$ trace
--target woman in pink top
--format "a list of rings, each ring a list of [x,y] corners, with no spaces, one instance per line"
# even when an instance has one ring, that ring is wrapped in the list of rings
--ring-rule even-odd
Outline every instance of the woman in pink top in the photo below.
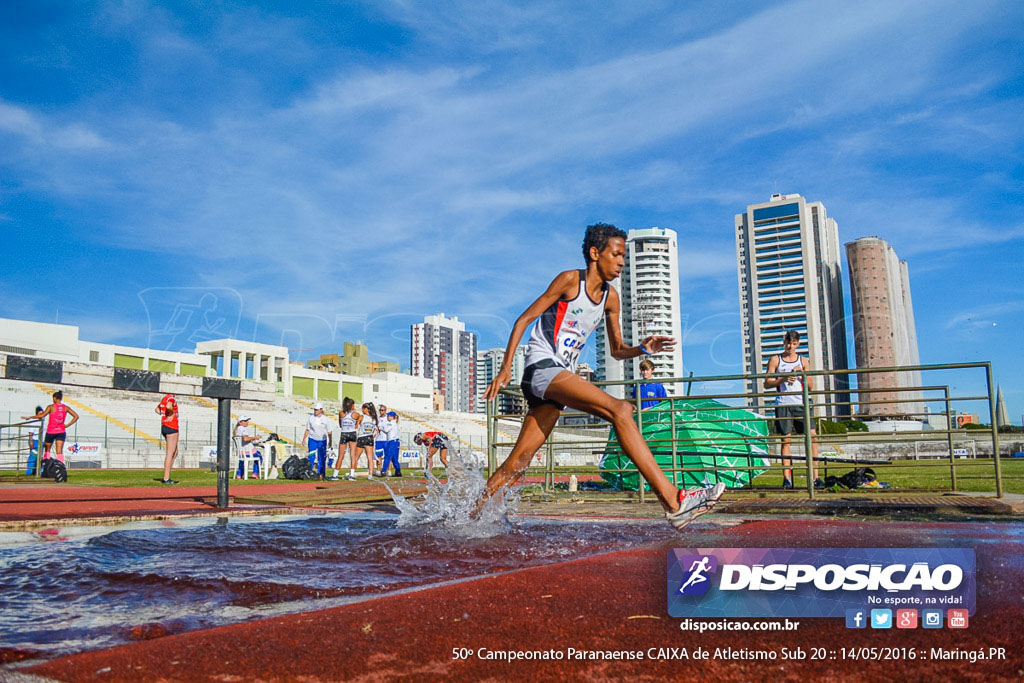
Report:
[[[44,440],[44,452],[43,459],[49,458],[51,445],[55,445],[55,454],[57,459],[64,463],[63,452],[63,446],[66,439],[66,431],[80,418],[74,410],[62,403],[63,394],[60,390],[52,394],[53,403],[43,411],[34,416],[24,416],[23,420],[36,419],[41,419],[48,416],[47,428]],[[70,422],[66,422],[68,414],[72,418]]]

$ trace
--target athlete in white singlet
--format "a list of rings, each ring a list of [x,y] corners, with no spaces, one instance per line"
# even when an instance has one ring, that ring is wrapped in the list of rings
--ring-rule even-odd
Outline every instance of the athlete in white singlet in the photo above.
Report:
[[[672,350],[676,341],[670,337],[652,335],[633,348],[623,344],[619,321],[620,303],[618,292],[607,284],[618,277],[624,265],[626,234],[613,226],[599,223],[588,227],[582,247],[587,269],[566,271],[558,275],[543,294],[518,318],[512,330],[501,369],[484,394],[485,400],[493,400],[510,379],[514,351],[531,323],[536,322],[527,349],[522,388],[529,407],[516,443],[507,459],[489,479],[477,508],[478,513],[490,497],[522,476],[534,454],[549,437],[565,405],[611,421],[624,452],[634,463],[666,510],[666,519],[679,530],[712,507],[724,490],[724,484],[679,491],[666,477],[647,446],[633,418],[633,406],[628,402],[615,398],[574,374],[579,355],[591,333],[604,318],[609,351],[615,359],[622,360]]]
[[[765,379],[765,389],[775,388],[779,394],[776,401],[774,428],[777,434],[782,435],[780,450],[784,471],[783,488],[790,489],[794,486],[790,455],[790,442],[792,433],[803,434],[808,427],[812,436],[812,460],[816,461],[818,453],[816,435],[813,425],[813,414],[809,416],[805,414],[803,403],[803,375],[798,373],[810,370],[810,366],[806,359],[797,354],[800,338],[799,332],[790,329],[784,336],[784,353],[770,357],[766,373],[776,375]],[[816,465],[812,473],[816,489],[825,485],[818,477]],[[812,388],[812,378],[807,376],[807,390]]]
[[[544,395],[550,383],[564,370],[575,373],[579,356],[590,334],[596,329],[603,319],[610,286],[602,281],[601,295],[598,301],[591,299],[586,290],[586,270],[579,270],[578,275],[578,288],[573,299],[560,299],[547,308],[538,318],[533,328],[526,351],[522,390],[530,408],[545,402]],[[548,403],[563,408],[564,406],[548,399]]]

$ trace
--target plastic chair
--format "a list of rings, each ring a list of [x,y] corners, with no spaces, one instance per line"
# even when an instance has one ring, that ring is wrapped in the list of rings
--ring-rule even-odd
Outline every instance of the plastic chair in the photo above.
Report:
[[[237,461],[242,462],[242,469],[243,479],[247,479],[251,469],[258,461],[255,447],[251,444],[244,444],[241,436],[233,436],[232,440],[235,450]],[[261,472],[266,468],[261,468]]]

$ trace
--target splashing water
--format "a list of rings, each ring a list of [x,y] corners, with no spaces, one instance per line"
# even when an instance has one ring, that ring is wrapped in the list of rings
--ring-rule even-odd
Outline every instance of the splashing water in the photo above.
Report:
[[[489,538],[509,531],[512,527],[508,517],[515,512],[520,497],[514,490],[504,489],[486,500],[478,513],[472,515],[485,489],[486,480],[481,466],[455,453],[449,463],[446,482],[439,481],[431,472],[427,473],[427,490],[424,501],[414,503],[387,487],[400,513],[398,527],[428,527],[450,533],[454,536],[465,538]]]

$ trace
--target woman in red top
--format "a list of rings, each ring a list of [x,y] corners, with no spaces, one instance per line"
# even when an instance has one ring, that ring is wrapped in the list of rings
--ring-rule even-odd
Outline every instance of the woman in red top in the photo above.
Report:
[[[166,451],[163,475],[161,483],[171,485],[179,483],[170,478],[171,466],[178,452],[179,432],[179,414],[176,400],[173,394],[165,394],[154,411],[161,416],[161,431],[166,443]]]
[[[40,419],[49,416],[44,442],[44,452],[43,459],[49,458],[51,444],[55,444],[55,456],[60,461],[64,463],[63,450],[67,429],[73,425],[80,418],[74,410],[62,403],[63,394],[61,390],[52,394],[53,403],[44,410],[33,416],[22,417],[23,420]],[[72,417],[72,421],[66,423],[67,415]]]

